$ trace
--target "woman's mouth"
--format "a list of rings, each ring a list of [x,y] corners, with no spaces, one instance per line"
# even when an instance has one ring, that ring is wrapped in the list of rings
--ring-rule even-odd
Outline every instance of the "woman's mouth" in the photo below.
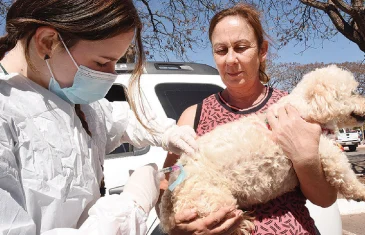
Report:
[[[240,71],[238,72],[227,72],[228,75],[232,77],[238,76],[242,74],[242,72]]]

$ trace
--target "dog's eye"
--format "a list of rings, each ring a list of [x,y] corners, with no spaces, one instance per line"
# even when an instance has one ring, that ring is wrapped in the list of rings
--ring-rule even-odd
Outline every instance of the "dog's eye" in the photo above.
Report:
[[[356,91],[351,91],[351,95],[357,95],[360,94]]]

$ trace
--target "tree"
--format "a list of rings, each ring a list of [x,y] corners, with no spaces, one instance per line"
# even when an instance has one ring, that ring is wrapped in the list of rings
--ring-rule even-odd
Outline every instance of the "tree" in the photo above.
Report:
[[[302,42],[305,49],[312,46],[311,40],[318,38],[323,40],[323,42],[330,39],[339,32],[351,41],[357,44],[362,51],[365,52],[365,6],[363,0],[325,0],[321,1],[311,0],[283,0],[279,1],[269,0],[252,0],[251,3],[257,5],[265,12],[267,25],[272,25],[274,31],[275,31],[281,46],[285,45],[290,41],[294,40],[298,43]]]
[[[285,90],[289,92],[299,83],[304,75],[309,72],[317,68],[326,66],[322,63],[303,64],[295,63],[277,63],[279,64],[272,63],[268,69],[268,74],[270,77],[269,86],[276,87]]]
[[[166,60],[170,59],[168,54],[173,53],[176,57],[184,60],[188,60],[186,53],[188,50],[193,51],[197,48],[203,48],[207,46],[207,36],[206,34],[209,20],[215,13],[219,9],[227,5],[222,3],[224,1],[216,0],[163,0],[159,1],[149,0],[134,0],[144,24],[143,42],[146,48],[146,53],[147,59],[153,59],[157,54]]]
[[[6,1],[8,0],[0,0],[0,22],[2,22],[5,18],[5,17],[7,10],[9,7],[11,3],[11,1],[10,0]]]
[[[313,39],[322,39],[323,44],[339,32],[351,41],[357,44],[361,50],[365,52],[365,8],[363,0],[328,0],[324,1],[306,0],[251,0],[246,2],[254,5],[263,12],[264,20],[267,30],[273,33],[278,42],[278,48],[285,46],[288,42],[293,41],[304,46],[303,51],[314,46]],[[199,47],[206,47],[208,40],[206,33],[209,21],[214,14],[221,9],[235,4],[242,1],[238,0],[229,0],[225,1],[217,0],[162,0],[158,2],[151,0],[135,0],[142,18],[145,23],[144,42],[147,48],[147,53],[150,58],[155,54],[160,54],[164,58],[168,59],[168,53],[172,51],[178,58],[186,59],[186,51]]]
[[[270,78],[269,85],[275,87],[285,90],[290,92],[300,81],[305,74],[317,68],[328,66],[330,64],[318,63],[305,64],[293,63],[282,63],[276,64],[271,62],[267,64],[270,66],[267,71]],[[362,95],[365,95],[365,65],[360,62],[346,62],[344,63],[336,63],[337,66],[348,70],[353,73],[355,79],[359,82],[359,86],[357,92]]]

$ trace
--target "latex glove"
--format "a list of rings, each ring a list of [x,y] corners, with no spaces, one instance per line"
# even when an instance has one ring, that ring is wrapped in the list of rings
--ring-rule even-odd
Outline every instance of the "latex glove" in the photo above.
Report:
[[[179,126],[175,125],[166,130],[162,137],[162,148],[175,154],[180,155],[183,153],[185,153],[189,155],[192,155],[198,148],[195,138],[196,138],[196,134],[193,128],[187,125],[181,126]]]
[[[160,190],[160,181],[166,177],[163,173],[159,173],[158,169],[156,164],[150,164],[139,168],[135,170],[129,178],[124,188],[123,192],[129,193],[134,201],[148,214],[153,207],[154,207],[157,202],[159,196]]]

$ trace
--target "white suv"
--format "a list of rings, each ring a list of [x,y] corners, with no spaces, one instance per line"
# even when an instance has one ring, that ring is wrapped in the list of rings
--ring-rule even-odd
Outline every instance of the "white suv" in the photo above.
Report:
[[[141,89],[150,108],[158,115],[166,116],[177,120],[181,114],[187,107],[200,102],[205,98],[214,93],[221,91],[225,87],[216,69],[207,65],[192,63],[150,62],[146,64],[144,73],[141,79]],[[143,148],[136,148],[128,144],[124,144],[106,157],[104,167],[105,181],[108,192],[115,193],[120,192],[121,188],[114,189],[112,188],[124,185],[129,176],[128,171],[152,162],[156,163],[160,169],[162,168],[167,152],[161,148],[150,146]],[[330,234],[333,235],[338,235],[342,234],[342,225],[337,203],[328,208],[324,209],[316,206],[308,202],[307,205],[310,211],[311,215],[314,219],[318,228],[322,235]],[[106,97],[109,101],[125,101],[124,89],[126,89],[130,73],[134,69],[133,64],[118,64],[115,69],[120,75]],[[147,222],[149,229],[147,234],[156,235],[161,234],[157,226],[159,222],[154,209],[150,214]]]

